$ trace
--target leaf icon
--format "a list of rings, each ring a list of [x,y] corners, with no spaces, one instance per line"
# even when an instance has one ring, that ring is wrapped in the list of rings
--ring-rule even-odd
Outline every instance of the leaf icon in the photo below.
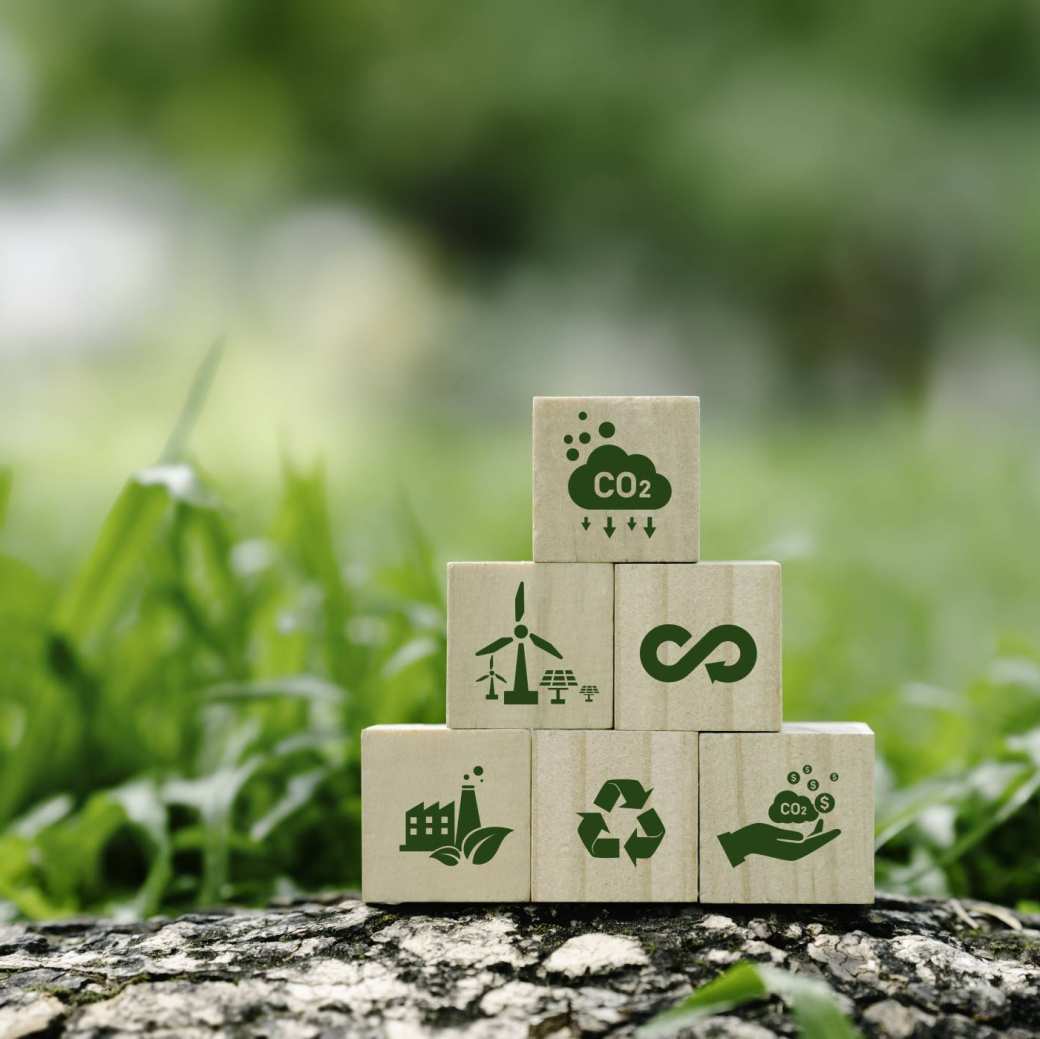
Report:
[[[512,832],[512,828],[500,827],[481,827],[470,832],[465,838],[462,845],[462,853],[476,865],[485,864],[493,858],[505,837]]]
[[[430,857],[448,866],[453,866],[458,863],[460,856],[459,849],[449,845],[439,848],[432,852]]]

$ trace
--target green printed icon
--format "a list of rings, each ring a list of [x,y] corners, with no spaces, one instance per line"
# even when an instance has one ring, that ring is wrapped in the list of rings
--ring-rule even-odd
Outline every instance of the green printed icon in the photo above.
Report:
[[[477,678],[478,682],[488,681],[488,691],[485,698],[491,700],[495,700],[499,699],[495,685],[496,681],[504,683],[507,679],[496,671],[494,665],[494,655],[489,657],[488,670],[485,674]]]
[[[543,687],[554,694],[548,703],[563,706],[567,701],[563,694],[571,689],[578,689],[589,703],[599,691],[597,686],[581,685],[571,668],[546,668],[540,679],[533,687],[528,670],[527,643],[562,662],[563,656],[559,649],[544,637],[530,630],[525,623],[525,585],[521,580],[514,596],[514,626],[511,634],[503,635],[475,651],[475,656],[489,658],[487,671],[475,680],[479,683],[487,683],[486,700],[499,700],[496,684],[509,681],[495,669],[493,655],[510,646],[515,646],[515,660],[512,688],[503,690],[502,701],[505,705],[537,705],[539,701],[539,688]]]
[[[671,486],[667,478],[657,472],[654,464],[646,455],[630,454],[614,444],[603,444],[593,450],[584,464],[573,471],[568,482],[568,491],[573,502],[583,509],[624,511],[633,506],[645,510],[663,508],[671,498]]]
[[[631,533],[641,530],[650,539],[657,530],[651,515],[641,524],[632,511],[647,512],[663,508],[671,499],[672,487],[667,477],[657,471],[655,463],[646,455],[629,453],[614,443],[602,443],[593,448],[584,462],[572,471],[568,481],[568,493],[572,502],[582,510],[629,513],[628,518],[615,524],[613,515],[608,515],[602,529],[609,539],[619,530],[626,528]],[[578,462],[582,451],[574,445],[575,437],[569,433],[562,438],[567,446],[565,453],[569,461]],[[599,437],[609,441],[616,432],[615,424],[604,420],[598,427]],[[576,439],[584,447],[591,443],[592,435],[584,429]],[[587,532],[594,524],[584,514],[579,525]],[[590,417],[585,410],[578,413],[578,421],[583,424]]]
[[[635,867],[640,859],[647,859],[653,856],[666,833],[665,826],[653,807],[643,810],[653,789],[646,790],[637,779],[610,779],[602,785],[593,803],[602,811],[579,813],[578,836],[592,858],[620,858],[621,846],[620,838],[609,836],[610,828],[602,813],[610,814],[617,807],[638,812],[634,826],[624,843],[624,850]]]
[[[792,861],[806,857],[838,837],[841,829],[824,830],[824,817],[836,808],[836,800],[831,793],[824,791],[811,798],[790,789],[783,789],[776,794],[768,811],[769,823],[752,823],[736,831],[717,835],[718,839],[732,867],[739,866],[749,855],[756,854],[779,860]],[[813,770],[811,765],[805,764],[801,773],[792,770],[787,777],[789,784],[797,787],[803,775],[810,776]],[[813,830],[807,834],[791,827],[796,825],[815,823]],[[813,778],[806,783],[808,790],[815,791],[819,790],[819,781]],[[829,781],[838,782],[838,772],[831,772]]]
[[[579,686],[572,669],[546,669],[539,683],[541,687],[554,691],[554,696],[549,702],[555,704],[563,704],[567,701],[560,696],[561,692]]]
[[[482,865],[492,860],[506,836],[513,831],[510,827],[482,826],[476,796],[475,784],[470,781],[470,774],[465,774],[457,811],[454,802],[442,805],[438,802],[428,805],[420,802],[405,812],[405,841],[398,849],[403,852],[428,852],[432,858],[448,866],[454,866],[463,858],[475,865]],[[484,769],[478,765],[472,771],[474,778],[483,783]]]
[[[707,663],[705,669],[712,683],[718,682],[729,683],[737,682],[749,675],[757,662],[757,646],[751,634],[739,625],[723,624],[712,628],[676,661],[668,664],[660,660],[659,651],[665,643],[672,643],[681,648],[693,637],[683,626],[665,623],[654,627],[644,636],[640,648],[640,661],[644,670],[650,677],[662,682],[674,682],[683,680],[724,644],[732,643],[740,653],[733,663],[717,660]]]
[[[520,581],[514,599],[514,625],[511,635],[503,635],[475,652],[476,656],[490,655],[515,643],[516,649],[513,687],[504,691],[503,702],[508,705],[530,705],[539,703],[538,687],[531,687],[527,667],[526,645],[528,641],[539,649],[558,659],[563,659],[562,654],[552,643],[532,631],[523,623],[525,607],[524,582]],[[487,698],[498,698],[491,696],[489,691]],[[477,681],[484,681],[483,676]]]

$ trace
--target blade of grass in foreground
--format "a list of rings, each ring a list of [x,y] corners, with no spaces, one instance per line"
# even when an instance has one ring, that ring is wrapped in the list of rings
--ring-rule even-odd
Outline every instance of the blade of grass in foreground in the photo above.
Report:
[[[639,1029],[638,1034],[642,1038],[671,1036],[701,1018],[726,1012],[744,1004],[773,995],[778,996],[790,1007],[804,1039],[857,1039],[861,1034],[844,1016],[837,1005],[834,992],[823,982],[764,965],[740,963],[700,988],[675,1007],[658,1015]]]
[[[191,433],[204,407],[223,356],[225,345],[224,339],[218,339],[210,347],[195,373],[184,404],[160,456],[160,464],[166,464],[183,460]]]
[[[166,514],[169,498],[162,487],[131,480],[123,489],[106,518],[97,541],[85,563],[60,600],[55,620],[55,627],[81,649],[105,629],[123,601],[123,592],[138,568],[139,561],[148,550]]]
[[[140,568],[141,561],[152,545],[174,501],[183,501],[199,507],[213,504],[190,467],[185,465],[159,465],[138,472],[123,489],[105,520],[99,537],[85,564],[59,601],[55,621],[57,630],[82,649],[105,630],[125,600],[125,592]]]
[[[86,562],[59,602],[55,622],[55,628],[81,650],[102,632],[113,618],[141,559],[151,545],[173,500],[204,507],[213,504],[202,487],[192,467],[180,463],[190,435],[206,401],[223,354],[224,342],[219,340],[211,346],[196,372],[184,404],[158,463],[137,473],[124,488],[106,518],[99,538]]]
[[[0,466],[0,530],[3,527],[6,517],[7,510],[10,498],[10,494],[12,481],[12,473],[10,468],[6,466]]]

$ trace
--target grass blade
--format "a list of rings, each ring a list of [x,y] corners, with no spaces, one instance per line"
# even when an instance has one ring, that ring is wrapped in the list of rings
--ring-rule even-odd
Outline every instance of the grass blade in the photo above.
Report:
[[[221,362],[225,347],[225,341],[219,338],[210,347],[196,371],[184,403],[160,456],[160,463],[169,463],[183,460],[191,433],[203,409]]]
[[[170,500],[164,486],[144,484],[132,479],[123,489],[105,520],[97,541],[88,558],[59,601],[54,623],[59,632],[80,648],[86,647],[105,630],[124,601],[124,593],[138,571],[140,562],[152,544],[167,513]]]
[[[790,1008],[799,1026],[800,1034],[807,1039],[854,1039],[861,1034],[846,1019],[837,1005],[834,992],[823,982],[767,966],[749,963],[739,963],[700,988],[675,1007],[660,1014],[639,1029],[638,1034],[645,1039],[674,1035],[701,1018],[727,1012],[737,1007],[771,995],[779,996]]]
[[[5,521],[10,499],[10,495],[13,478],[11,469],[7,466],[0,466],[0,529],[2,529]]]

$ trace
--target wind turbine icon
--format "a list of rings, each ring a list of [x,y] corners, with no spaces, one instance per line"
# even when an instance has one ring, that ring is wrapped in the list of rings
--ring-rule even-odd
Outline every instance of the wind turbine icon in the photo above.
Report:
[[[533,645],[558,659],[563,660],[562,654],[547,640],[535,633],[522,623],[525,611],[524,582],[520,581],[516,592],[514,603],[514,616],[515,624],[512,635],[504,635],[475,652],[477,656],[492,654],[514,642],[517,644],[513,688],[504,691],[503,703],[509,705],[530,705],[538,703],[538,687],[530,688],[527,669],[525,640],[529,640]]]
[[[478,678],[478,682],[489,681],[488,693],[485,698],[491,700],[496,700],[499,698],[495,686],[496,681],[503,682],[507,681],[506,677],[500,674],[495,670],[494,663],[494,657],[491,656],[489,662],[489,668],[488,672]]]

